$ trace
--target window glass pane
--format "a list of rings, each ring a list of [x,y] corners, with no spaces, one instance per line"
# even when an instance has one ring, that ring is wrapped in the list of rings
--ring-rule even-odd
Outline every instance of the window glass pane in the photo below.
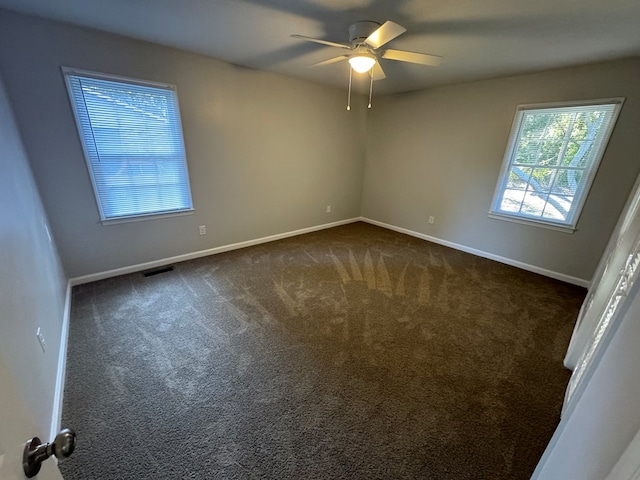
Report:
[[[563,150],[564,142],[560,140],[554,139],[549,139],[542,142],[539,157],[538,163],[542,165],[549,165],[554,166],[558,164],[560,156]]]
[[[549,192],[554,181],[556,173],[556,169],[552,168],[535,168],[531,176],[530,185],[532,190],[539,193],[545,193]]]
[[[520,189],[524,190],[527,188],[532,169],[525,167],[517,167],[513,166],[511,170],[508,180],[506,189]]]
[[[573,197],[561,197],[551,194],[548,198],[547,203],[543,212],[542,217],[548,219],[558,220],[562,221],[566,220]]]
[[[579,112],[576,116],[572,130],[571,135],[572,140],[580,141],[584,140],[587,136],[588,131],[587,124],[588,118],[586,112]]]
[[[583,172],[582,170],[573,170],[559,169],[557,175],[557,179],[552,189],[552,193],[562,196],[575,196],[576,193],[581,183]]]
[[[525,195],[522,205],[521,212],[526,215],[540,216],[545,206],[547,196],[538,193],[532,190],[528,190]]]
[[[572,162],[569,162],[569,165],[573,164],[574,166],[585,169],[589,167],[590,163],[593,159],[593,154],[592,150],[594,146],[593,141],[589,140],[584,140],[579,144],[575,148],[576,152]]]
[[[553,119],[553,114],[547,113],[526,112],[524,115],[522,132],[521,137],[526,139],[539,140],[546,136],[546,132]]]
[[[518,212],[520,211],[523,199],[524,199],[525,191],[523,190],[505,189],[504,194],[501,205],[501,210],[507,212]]]
[[[541,146],[541,142],[537,140],[528,140],[524,139],[520,142],[515,158],[514,163],[521,165],[532,165],[538,163],[538,159],[540,158]]]

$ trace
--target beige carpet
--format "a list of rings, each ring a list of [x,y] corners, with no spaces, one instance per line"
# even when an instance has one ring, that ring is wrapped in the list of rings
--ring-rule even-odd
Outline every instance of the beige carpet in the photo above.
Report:
[[[568,373],[561,363],[585,290],[508,266],[363,223],[358,223],[174,265],[176,270],[145,278],[139,273],[74,287],[63,424],[76,429],[79,443],[73,456],[60,465],[65,479],[501,479],[528,479],[556,426]]]

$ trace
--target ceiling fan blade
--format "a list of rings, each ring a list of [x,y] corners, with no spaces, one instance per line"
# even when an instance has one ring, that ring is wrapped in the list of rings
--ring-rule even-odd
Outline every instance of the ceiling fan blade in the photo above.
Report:
[[[380,80],[387,78],[379,62],[377,60],[375,65],[374,65],[372,73],[374,82],[375,81]]]
[[[375,49],[377,49],[400,35],[406,31],[405,28],[391,21],[387,21],[367,37],[365,43]]]
[[[439,66],[442,60],[441,56],[405,51],[399,50],[387,49],[382,54],[382,58],[393,60],[406,62],[431,66]]]
[[[352,49],[352,46],[348,44],[339,43],[311,37],[304,36],[302,35],[294,34],[290,37],[303,40],[334,47],[348,49]]]
[[[309,67],[315,67],[322,66],[326,65],[345,60],[349,58],[349,55],[341,55],[343,56],[334,57],[320,62],[312,65]]]

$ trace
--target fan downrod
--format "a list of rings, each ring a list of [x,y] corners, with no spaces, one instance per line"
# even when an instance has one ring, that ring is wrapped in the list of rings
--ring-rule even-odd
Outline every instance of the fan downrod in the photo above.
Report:
[[[382,25],[378,22],[370,21],[359,21],[350,25],[348,29],[350,42],[353,47],[363,44],[368,37],[376,30]]]

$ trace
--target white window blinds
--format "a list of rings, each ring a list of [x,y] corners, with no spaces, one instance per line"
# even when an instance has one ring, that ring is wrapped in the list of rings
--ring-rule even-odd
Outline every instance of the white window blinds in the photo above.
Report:
[[[612,131],[623,99],[608,101],[547,107],[519,107],[515,119],[490,213],[559,226],[574,228]]]
[[[88,166],[93,182],[102,220],[107,220],[192,210],[192,204],[177,97],[174,86],[154,84],[64,69],[64,72]]]

